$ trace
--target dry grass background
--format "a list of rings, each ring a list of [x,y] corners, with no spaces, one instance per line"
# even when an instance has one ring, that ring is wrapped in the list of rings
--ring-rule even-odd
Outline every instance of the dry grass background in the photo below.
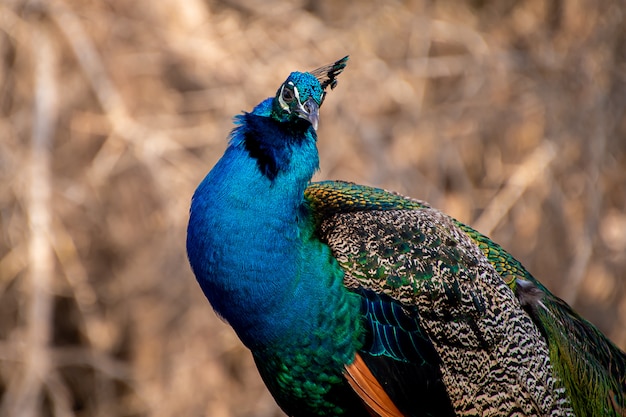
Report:
[[[62,0],[40,1],[2,0],[0,7],[0,407],[1,416],[260,416],[282,416],[259,380],[250,357],[227,326],[215,317],[196,284],[185,259],[184,244],[188,205],[195,186],[224,151],[232,116],[272,94],[290,71],[313,69],[350,53],[350,64],[322,109],[320,133],[321,178],[345,179],[392,189],[425,200],[493,237],[525,264],[528,269],[625,349],[626,343],[626,3],[620,0],[571,0],[374,1],[114,0]]]

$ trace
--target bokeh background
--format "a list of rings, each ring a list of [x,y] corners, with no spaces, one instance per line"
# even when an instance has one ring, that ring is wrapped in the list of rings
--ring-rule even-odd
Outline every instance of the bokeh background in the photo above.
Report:
[[[188,207],[194,188],[225,150],[232,117],[273,94],[291,70],[310,70],[350,54],[350,63],[321,110],[320,136],[321,169],[317,179],[342,179],[383,187],[425,200],[497,240],[554,292],[562,297],[624,349],[626,343],[626,3],[622,0],[427,0],[339,2],[335,1],[225,0],[1,0],[0,13],[0,416],[163,416],[258,417],[283,416],[259,380],[250,356],[227,326],[219,321],[202,295],[187,264],[184,246]]]

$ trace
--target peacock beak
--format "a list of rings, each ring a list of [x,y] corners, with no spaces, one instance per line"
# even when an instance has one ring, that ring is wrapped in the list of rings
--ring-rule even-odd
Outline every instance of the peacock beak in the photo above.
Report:
[[[299,117],[309,121],[314,129],[317,130],[319,122],[319,106],[315,100],[311,97],[302,104],[299,104],[297,111]]]

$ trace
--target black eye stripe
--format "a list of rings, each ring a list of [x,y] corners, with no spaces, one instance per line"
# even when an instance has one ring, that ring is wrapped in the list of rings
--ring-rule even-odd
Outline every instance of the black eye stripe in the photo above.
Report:
[[[292,101],[295,97],[295,96],[292,90],[288,88],[285,88],[283,91],[282,95],[284,100],[287,101]]]

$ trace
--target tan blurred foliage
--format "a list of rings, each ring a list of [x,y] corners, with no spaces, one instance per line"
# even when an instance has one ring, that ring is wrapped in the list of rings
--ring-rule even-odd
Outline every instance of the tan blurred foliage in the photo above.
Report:
[[[261,384],[250,357],[229,328],[215,317],[189,270],[184,250],[188,204],[194,188],[223,152],[233,116],[271,95],[292,69],[310,70],[350,53],[350,64],[322,109],[320,133],[321,172],[318,177],[350,180],[392,189],[427,201],[495,238],[534,274],[624,348],[626,343],[626,6],[622,0],[361,1],[127,0],[66,0],[38,1],[2,0],[0,12],[0,416],[282,416]]]

